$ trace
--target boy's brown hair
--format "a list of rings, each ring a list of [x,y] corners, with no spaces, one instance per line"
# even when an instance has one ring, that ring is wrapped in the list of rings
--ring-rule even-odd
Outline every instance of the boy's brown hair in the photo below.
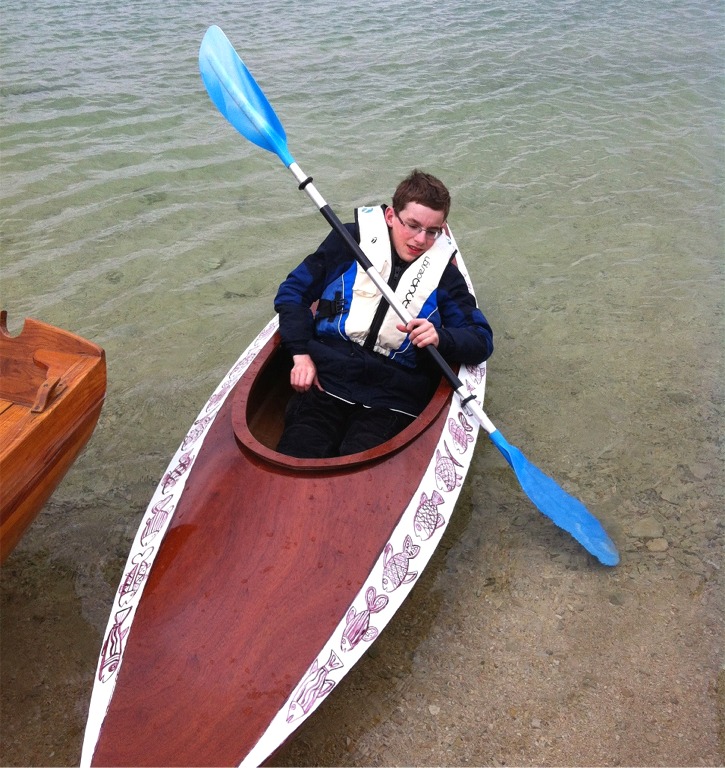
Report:
[[[416,169],[398,185],[393,196],[392,203],[395,211],[402,211],[408,203],[413,202],[444,213],[444,218],[447,219],[451,204],[450,192],[439,179],[429,174]]]

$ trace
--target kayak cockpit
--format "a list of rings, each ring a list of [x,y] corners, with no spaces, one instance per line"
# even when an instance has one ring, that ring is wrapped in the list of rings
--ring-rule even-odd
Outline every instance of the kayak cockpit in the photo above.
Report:
[[[436,389],[428,405],[417,419],[392,439],[370,450],[350,455],[326,459],[302,459],[286,456],[275,450],[283,429],[285,408],[292,394],[289,378],[291,359],[282,346],[278,331],[271,337],[243,375],[233,394],[232,421],[236,439],[241,448],[270,463],[296,470],[321,471],[352,466],[381,460],[412,442],[431,425],[444,407],[449,403],[452,392],[451,388],[443,379]]]

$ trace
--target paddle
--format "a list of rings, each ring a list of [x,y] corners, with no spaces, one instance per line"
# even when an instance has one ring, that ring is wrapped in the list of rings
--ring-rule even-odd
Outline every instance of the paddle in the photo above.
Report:
[[[202,79],[210,97],[221,113],[243,136],[256,145],[277,155],[318,208],[333,229],[344,239],[367,274],[406,326],[412,318],[373,266],[358,244],[313,185],[312,178],[303,173],[289,152],[284,128],[262,91],[220,28],[212,25],[206,33],[200,47],[199,62]],[[618,551],[599,522],[582,503],[565,492],[548,476],[528,461],[519,449],[509,444],[472,397],[465,392],[463,385],[435,347],[429,346],[425,349],[431,354],[460,399],[463,408],[488,432],[491,439],[513,469],[522,488],[539,510],[572,536],[605,565],[616,565],[619,561]]]

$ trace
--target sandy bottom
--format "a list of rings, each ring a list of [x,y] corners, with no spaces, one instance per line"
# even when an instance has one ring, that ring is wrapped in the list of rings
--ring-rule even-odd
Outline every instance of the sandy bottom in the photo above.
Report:
[[[716,466],[705,462],[714,428],[712,422],[702,435],[698,461],[677,468],[659,488],[637,486],[634,476],[598,507],[622,552],[622,563],[614,569],[603,568],[532,509],[484,437],[454,517],[436,555],[398,615],[336,691],[274,759],[278,765],[600,765],[722,766],[724,678],[717,673],[722,631],[720,524],[721,485]],[[82,608],[83,574],[41,548],[45,528],[64,519],[65,505],[51,502],[2,570],[1,610],[2,738],[0,761],[5,765],[77,765],[103,620],[103,604],[94,627]],[[109,597],[118,580],[126,554],[119,551],[102,560]],[[596,499],[609,475],[592,465],[590,482],[580,473],[579,488]],[[673,448],[670,435],[663,430],[660,443],[649,447],[661,457]],[[70,547],[78,532],[69,526],[63,535]]]
[[[720,766],[725,762],[723,727],[725,680],[719,669],[723,631],[722,568],[723,503],[720,332],[707,310],[713,299],[674,335],[666,314],[650,319],[646,345],[638,318],[620,331],[616,365],[607,358],[611,346],[596,340],[596,317],[587,335],[585,306],[576,320],[575,345],[563,338],[554,355],[531,334],[501,335],[487,390],[486,409],[507,437],[602,520],[620,549],[623,562],[613,569],[601,566],[531,506],[493,445],[482,435],[455,513],[440,546],[406,603],[352,672],[274,759],[280,765]],[[147,409],[137,413],[119,396],[110,397],[90,445],[2,569],[0,596],[1,765],[77,765],[95,668],[109,609],[138,522],[173,450],[146,460],[139,470],[119,465],[117,475],[132,478],[124,487],[102,484],[110,436],[134,414],[137,435],[162,431],[154,420],[164,398],[141,392]],[[163,411],[163,417],[180,427],[163,438],[175,447],[192,419]],[[192,399],[201,404],[210,391],[205,382]]]

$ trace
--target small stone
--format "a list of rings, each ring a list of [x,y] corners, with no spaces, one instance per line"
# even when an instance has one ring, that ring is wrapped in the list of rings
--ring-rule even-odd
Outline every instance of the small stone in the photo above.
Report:
[[[703,480],[708,477],[709,477],[712,472],[709,466],[701,463],[698,463],[690,465],[690,470],[697,480]]]
[[[646,543],[647,549],[651,552],[656,553],[660,553],[665,552],[669,549],[669,545],[666,539],[662,538],[656,538],[651,540]]]
[[[688,490],[691,486],[688,484],[670,484],[663,487],[660,491],[660,496],[663,500],[673,504],[677,503],[687,494]]]
[[[143,194],[142,198],[146,204],[150,205],[162,202],[167,199],[168,196],[166,192],[160,191],[154,191]]]
[[[541,720],[537,718],[533,718],[535,719],[532,719],[531,724],[532,729],[540,729],[542,724],[541,725]]]
[[[221,268],[225,263],[225,259],[218,257],[209,257],[202,260],[202,264],[204,271],[209,272],[217,270]]]
[[[429,705],[428,709],[431,715],[435,717],[436,716],[440,714],[440,707],[436,705]]]
[[[642,539],[654,539],[661,538],[663,534],[663,527],[661,523],[652,517],[648,517],[638,521],[633,525],[630,532],[632,537]]]

